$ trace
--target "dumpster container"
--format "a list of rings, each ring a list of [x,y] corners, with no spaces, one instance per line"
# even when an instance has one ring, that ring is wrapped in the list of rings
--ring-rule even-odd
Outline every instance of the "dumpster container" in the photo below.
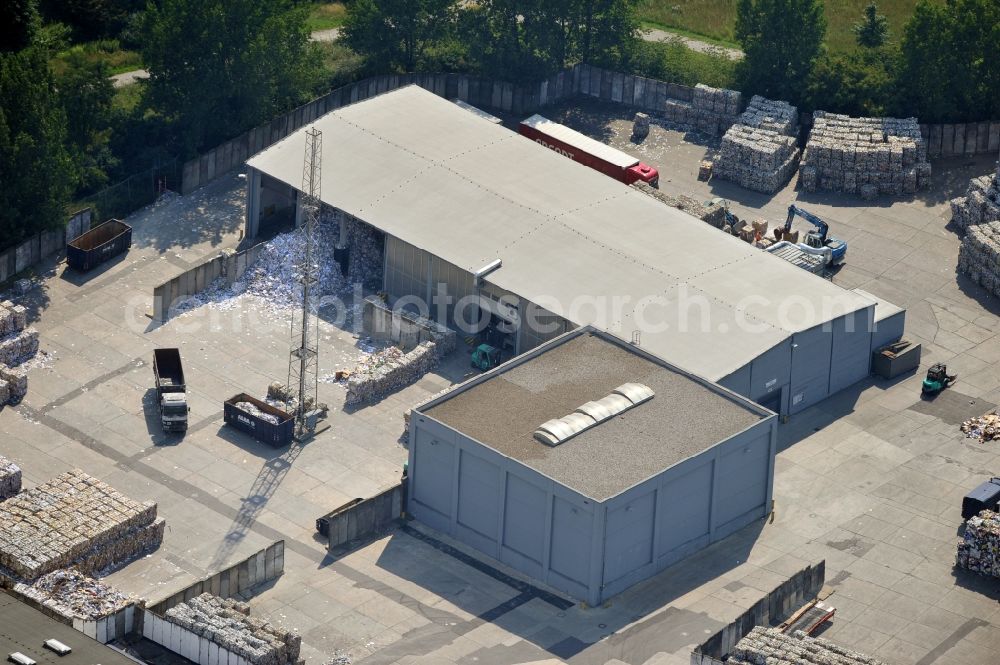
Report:
[[[91,269],[115,256],[127,252],[131,245],[132,233],[132,227],[117,219],[111,219],[95,227],[70,242],[67,246],[67,260],[70,266],[76,270],[83,272]]]
[[[978,486],[964,497],[962,503],[962,518],[967,519],[986,509],[996,511],[1000,502],[1000,478],[994,477]]]
[[[272,406],[245,393],[240,393],[224,402],[224,422],[250,435],[259,441],[274,447],[282,447],[290,443],[294,434],[294,424],[293,417],[285,411]],[[241,402],[246,402],[255,406],[260,412],[276,417],[278,422],[274,423],[235,406]]]

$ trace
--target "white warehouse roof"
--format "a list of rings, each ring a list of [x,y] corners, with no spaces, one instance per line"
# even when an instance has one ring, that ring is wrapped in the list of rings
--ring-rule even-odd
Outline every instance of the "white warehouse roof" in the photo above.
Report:
[[[806,272],[586,166],[574,162],[507,129],[476,116],[419,87],[409,86],[333,111],[310,124],[323,132],[322,200],[396,237],[471,272],[499,258],[503,265],[485,280],[579,324],[606,328],[626,339],[641,328],[641,347],[712,382],[720,380],[793,335],[848,313],[874,306],[872,300]],[[248,165],[295,188],[301,188],[304,127],[248,160]],[[698,299],[688,308],[654,309],[645,326],[636,325],[634,304],[645,298]],[[579,298],[630,299],[619,315],[601,316]],[[696,324],[706,315],[712,328],[706,333]]]

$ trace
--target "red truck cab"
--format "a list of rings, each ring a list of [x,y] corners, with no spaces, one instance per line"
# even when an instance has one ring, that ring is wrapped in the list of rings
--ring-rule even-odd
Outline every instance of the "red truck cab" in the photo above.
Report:
[[[519,128],[520,134],[572,160],[586,165],[628,185],[641,180],[654,187],[658,187],[659,174],[657,169],[613,147],[595,140],[572,129],[536,114],[520,123]]]

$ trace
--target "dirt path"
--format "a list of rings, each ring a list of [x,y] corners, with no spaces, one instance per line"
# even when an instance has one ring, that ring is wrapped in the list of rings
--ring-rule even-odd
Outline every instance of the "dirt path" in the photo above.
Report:
[[[661,42],[674,40],[678,40],[690,49],[694,51],[705,53],[721,53],[734,60],[738,60],[742,59],[744,54],[741,50],[733,48],[721,46],[702,41],[676,33],[657,29],[643,29],[642,36],[643,40],[653,42]]]

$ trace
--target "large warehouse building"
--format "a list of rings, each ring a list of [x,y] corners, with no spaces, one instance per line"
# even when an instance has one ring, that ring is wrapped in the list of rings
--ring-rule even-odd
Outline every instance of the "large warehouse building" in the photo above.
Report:
[[[411,418],[408,511],[421,521],[496,558],[514,568],[594,606],[687,555],[766,515],[771,501],[777,428],[775,415],[747,400],[692,376],[611,335],[586,327],[563,335],[418,407]]]
[[[781,414],[796,413],[869,375],[874,321],[884,318],[871,297],[839,287],[719,231],[632,188],[566,158],[421,88],[407,87],[331,112],[310,125],[323,132],[322,201],[377,230],[384,241],[383,289],[394,299],[410,296],[431,304],[428,315],[453,325],[477,316],[510,337],[503,341],[519,354],[578,326],[592,325],[612,332],[696,376],[716,382]],[[257,237],[273,211],[295,204],[302,177],[305,128],[249,159],[247,237]],[[880,337],[901,335],[902,317],[895,312]],[[474,316],[456,303],[473,303]],[[445,291],[453,300],[435,298]]]

